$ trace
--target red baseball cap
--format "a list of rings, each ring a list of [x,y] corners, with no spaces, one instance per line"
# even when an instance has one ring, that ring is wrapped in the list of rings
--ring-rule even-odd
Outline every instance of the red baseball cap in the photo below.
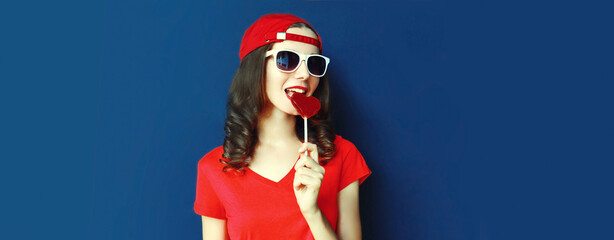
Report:
[[[309,23],[302,19],[290,14],[269,14],[261,17],[248,28],[245,32],[241,43],[239,55],[241,60],[248,54],[254,50],[269,43],[276,42],[281,42],[285,40],[291,40],[311,44],[317,47],[321,53],[322,51],[321,40],[319,35],[316,31],[317,39],[301,35],[286,33],[287,29],[293,24],[301,22],[306,24],[313,29]]]

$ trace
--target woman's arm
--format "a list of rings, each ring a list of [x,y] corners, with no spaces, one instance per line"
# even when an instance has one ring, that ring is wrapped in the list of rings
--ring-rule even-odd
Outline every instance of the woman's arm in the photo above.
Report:
[[[318,159],[317,145],[310,143],[304,143],[299,150],[301,156],[295,165],[295,176],[293,184],[295,194],[299,208],[310,229],[314,239],[319,240],[338,239],[336,234],[332,229],[328,221],[317,205],[317,200],[322,181],[326,170],[314,159]]]
[[[226,220],[219,219],[208,217],[202,216],[202,222],[203,240],[224,240],[229,239],[227,232],[226,224]]]
[[[359,191],[359,185],[358,180],[349,185],[339,192],[338,199],[338,206],[339,212],[338,219],[338,238],[342,240],[357,240],[361,239],[361,226],[359,210]],[[335,236],[330,225],[327,220],[318,208],[314,213],[303,213],[315,239],[335,239],[337,236]]]
[[[308,225],[315,240],[334,240],[339,239],[335,233],[323,213],[318,208],[316,212],[310,213],[302,213]]]
[[[359,210],[359,185],[358,180],[349,185],[339,192],[338,199],[338,207],[339,211],[337,231],[340,239],[344,240],[348,240],[361,239],[361,226]]]

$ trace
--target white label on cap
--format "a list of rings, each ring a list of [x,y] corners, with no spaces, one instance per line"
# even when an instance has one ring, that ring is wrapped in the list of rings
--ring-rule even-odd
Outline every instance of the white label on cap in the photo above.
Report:
[[[284,32],[278,32],[277,35],[277,39],[280,40],[285,40],[286,38],[286,33]]]

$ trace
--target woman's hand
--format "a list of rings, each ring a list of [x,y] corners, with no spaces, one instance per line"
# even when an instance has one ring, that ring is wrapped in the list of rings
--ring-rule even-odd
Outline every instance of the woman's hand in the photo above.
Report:
[[[303,215],[310,215],[318,212],[319,208],[317,204],[317,200],[321,184],[324,176],[325,170],[318,162],[318,156],[317,145],[310,143],[304,143],[299,149],[300,157],[295,166],[295,173],[293,185],[295,195],[300,209]]]

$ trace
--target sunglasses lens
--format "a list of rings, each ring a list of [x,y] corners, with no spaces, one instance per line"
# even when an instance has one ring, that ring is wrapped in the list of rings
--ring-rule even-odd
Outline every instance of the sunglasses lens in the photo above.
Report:
[[[279,53],[278,51],[276,58],[276,62],[278,69],[279,69],[283,71],[291,71],[295,69],[298,65],[300,60],[300,57],[295,53],[287,51],[280,51]]]
[[[326,68],[326,61],[323,57],[319,56],[312,56],[308,58],[307,65],[309,69],[310,72],[314,75],[320,76],[324,75]]]

